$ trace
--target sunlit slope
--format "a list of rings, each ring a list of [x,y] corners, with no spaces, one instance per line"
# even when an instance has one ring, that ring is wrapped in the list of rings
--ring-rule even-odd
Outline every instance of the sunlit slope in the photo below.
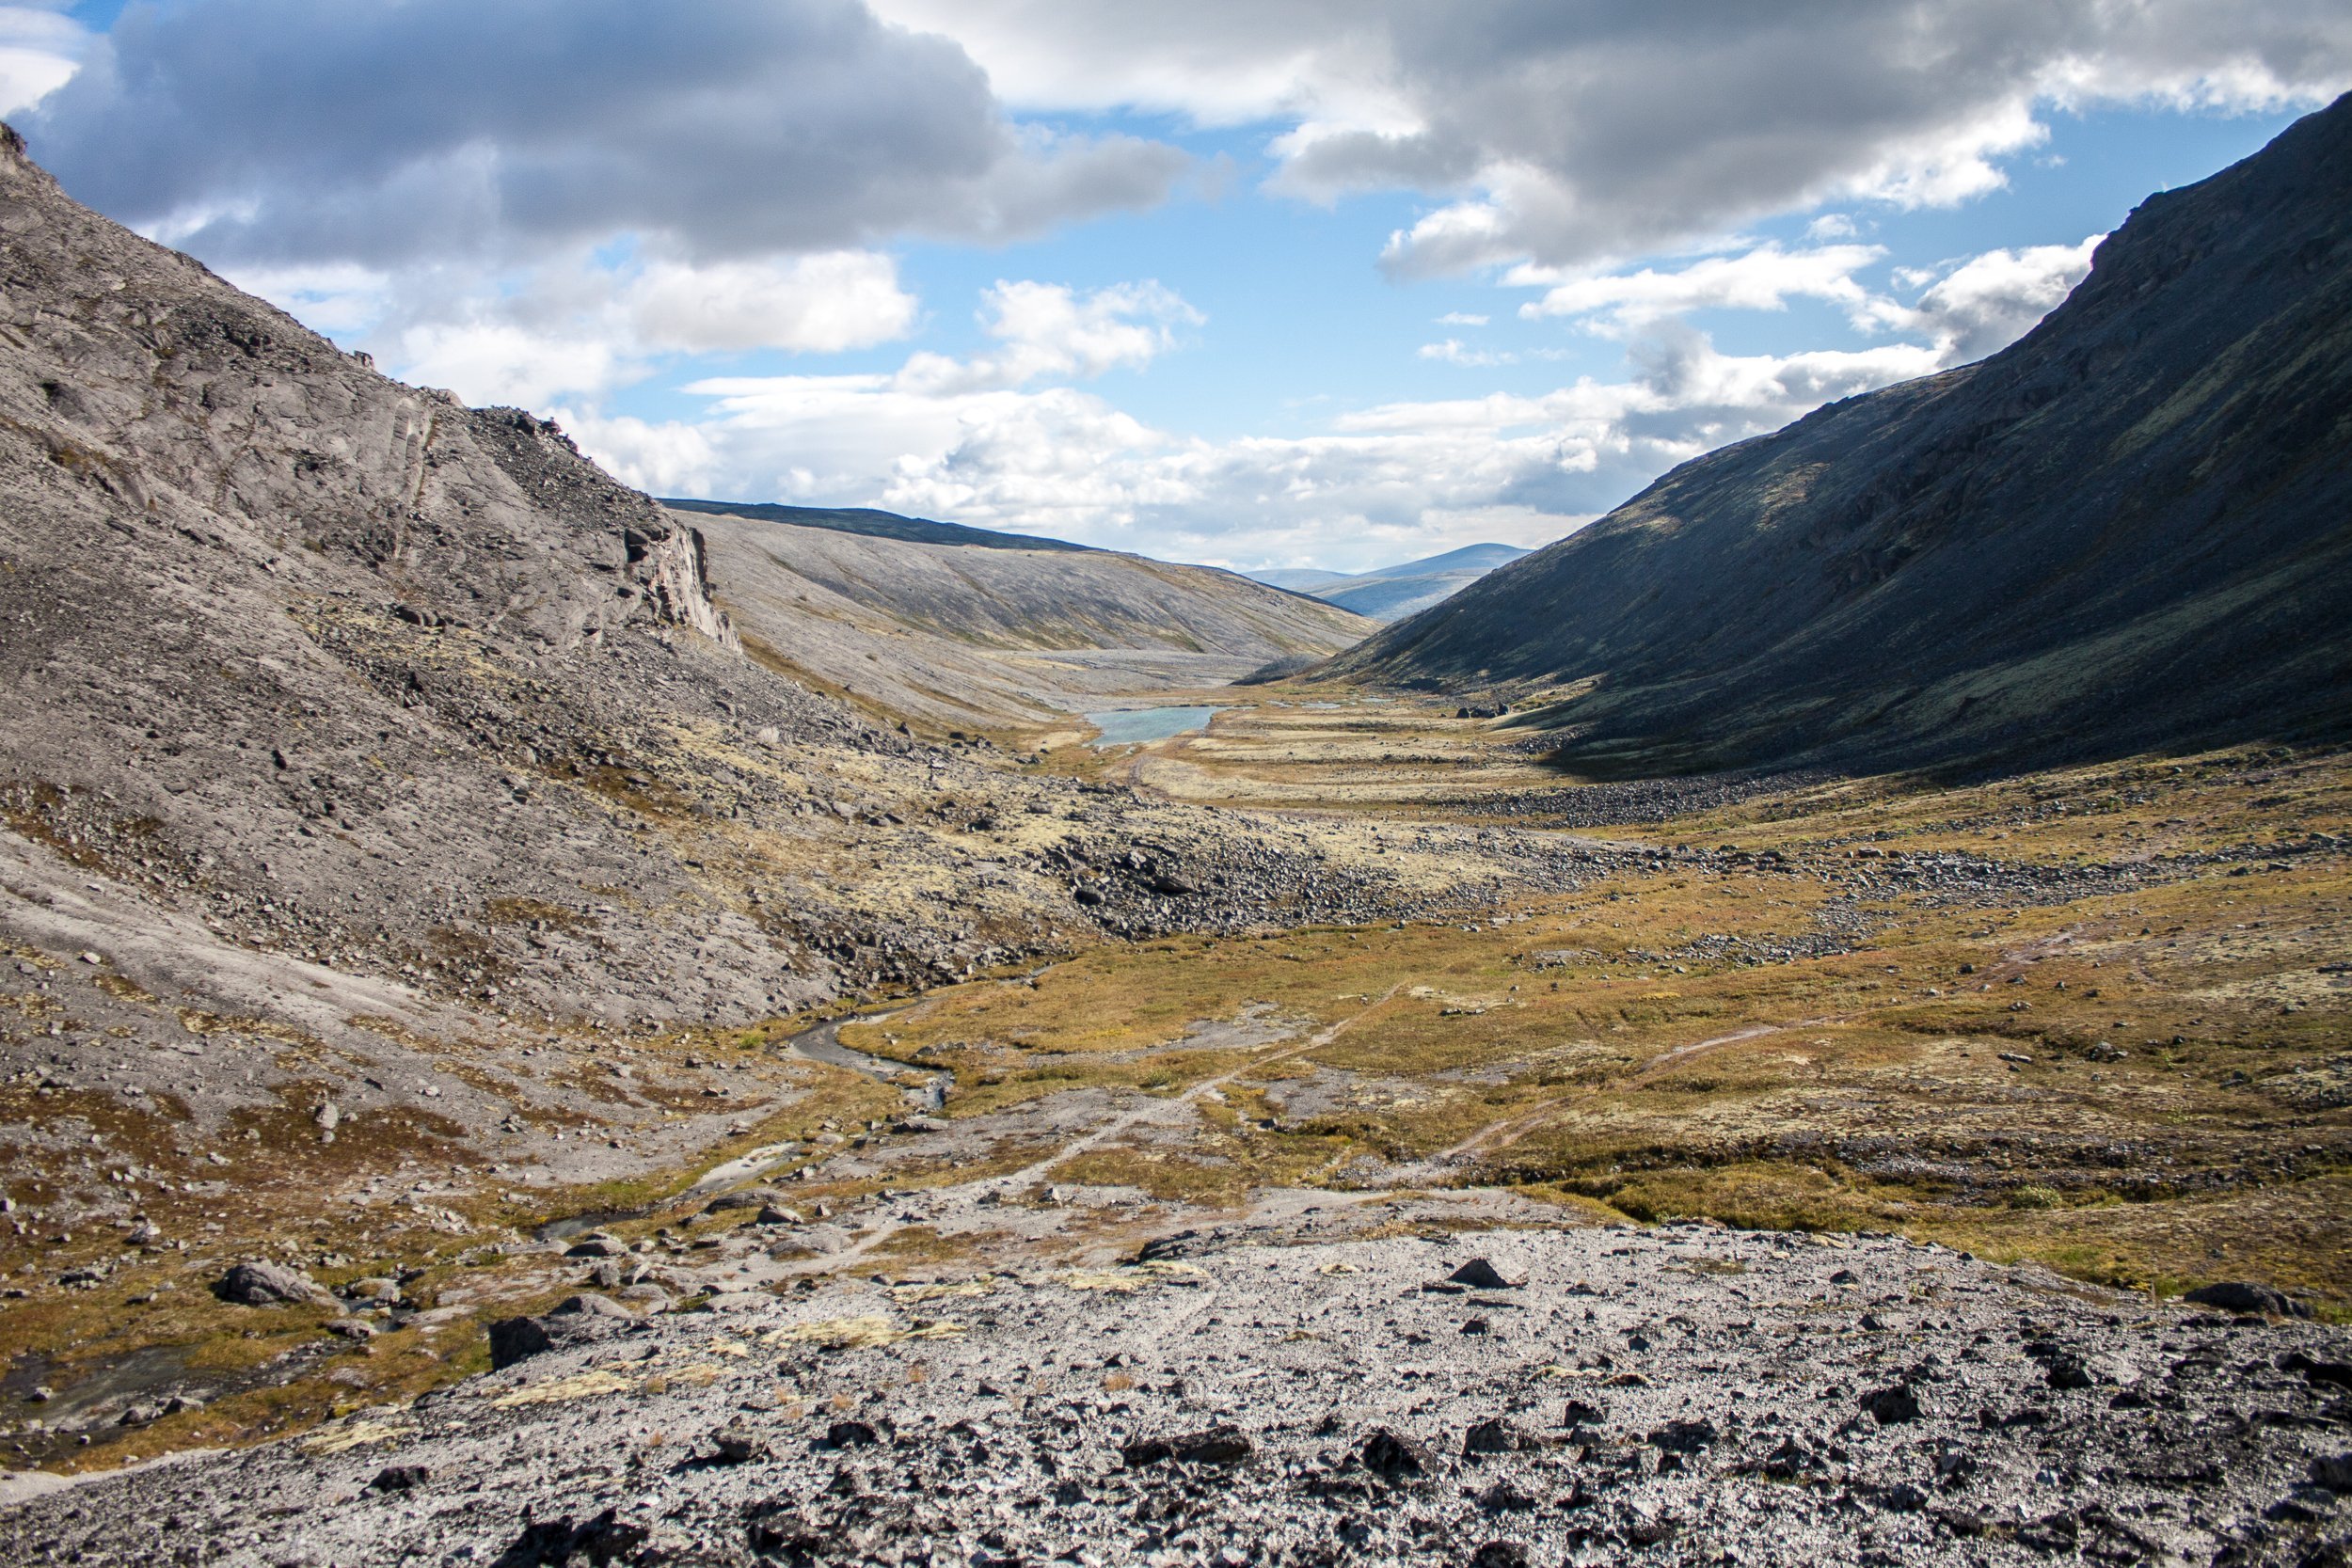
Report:
[[[1375,625],[1344,610],[1220,570],[867,513],[809,514],[809,523],[791,521],[795,509],[749,507],[731,514],[699,502],[690,517],[706,543],[714,590],[757,651],[770,651],[824,682],[893,711],[936,721],[984,724],[1042,721],[1113,693],[1217,684],[1282,657],[1329,655],[1366,635]]]

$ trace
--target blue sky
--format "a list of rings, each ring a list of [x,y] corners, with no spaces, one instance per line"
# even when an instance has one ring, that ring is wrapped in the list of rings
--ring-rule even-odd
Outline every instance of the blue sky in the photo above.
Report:
[[[2019,0],[1644,7],[1590,0],[1267,0],[1104,8],[1079,0],[707,0],[689,10],[612,0],[433,0],[320,8],[302,0],[167,0],[162,4],[0,7],[0,97],[71,192],[272,298],[404,378],[553,415],[621,477],[661,494],[880,506],[1230,565],[1363,568],[1490,538],[1532,546],[1576,528],[1679,460],[1792,419],[1821,401],[1982,356],[2026,331],[2082,274],[2091,243],[2148,193],[2211,174],[2352,83],[2352,20],[2319,3],[2054,8]]]

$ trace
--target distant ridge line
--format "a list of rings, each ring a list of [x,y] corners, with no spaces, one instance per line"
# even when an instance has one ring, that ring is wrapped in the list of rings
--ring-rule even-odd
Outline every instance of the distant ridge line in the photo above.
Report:
[[[1093,552],[1093,547],[1048,537],[1011,533],[898,515],[876,509],[800,507],[771,503],[737,502],[660,497],[660,505],[676,511],[727,515],[915,543],[1028,551]]]

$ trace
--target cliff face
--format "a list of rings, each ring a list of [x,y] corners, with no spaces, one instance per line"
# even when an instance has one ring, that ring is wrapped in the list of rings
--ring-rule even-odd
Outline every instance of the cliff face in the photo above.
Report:
[[[1644,772],[1804,760],[2009,765],[2206,742],[2343,736],[2352,723],[2352,99],[2296,124],[2261,153],[2196,185],[2150,198],[2099,249],[2090,277],[2036,330],[1987,361],[1827,406],[1782,431],[1688,463],[1605,518],[1368,641],[1329,667],[1352,677],[1548,697],[1567,762],[1591,772]]]

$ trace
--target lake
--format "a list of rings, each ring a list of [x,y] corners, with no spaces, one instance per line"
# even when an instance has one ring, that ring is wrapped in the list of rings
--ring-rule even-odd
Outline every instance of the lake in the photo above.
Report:
[[[1205,730],[1214,716],[1227,709],[1216,706],[1174,706],[1089,713],[1084,717],[1103,733],[1089,744],[1101,748],[1153,741],[1194,731]]]

